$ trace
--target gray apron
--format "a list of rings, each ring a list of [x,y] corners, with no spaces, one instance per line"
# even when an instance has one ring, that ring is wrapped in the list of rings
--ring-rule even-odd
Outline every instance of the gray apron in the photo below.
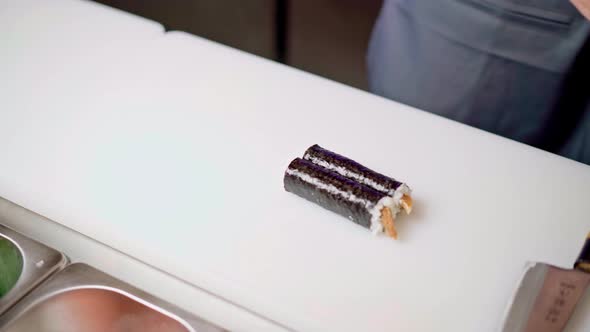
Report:
[[[590,165],[590,105],[586,110],[581,120],[577,125],[574,131],[565,144],[558,153],[564,156]]]
[[[559,96],[559,89],[564,77],[590,30],[590,25],[567,0],[385,0],[373,32],[368,54],[369,86],[374,93],[516,140],[534,145],[543,139],[543,129],[549,120],[552,108]],[[569,157],[581,148],[576,140],[568,142]],[[588,141],[582,125],[578,138]],[[590,129],[590,116],[586,116],[586,130]]]

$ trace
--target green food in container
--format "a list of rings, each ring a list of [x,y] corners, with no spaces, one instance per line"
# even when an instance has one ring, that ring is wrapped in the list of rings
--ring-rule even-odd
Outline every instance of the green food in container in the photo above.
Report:
[[[4,238],[0,237],[0,298],[2,297],[12,289],[18,280],[22,271],[23,263],[21,254],[18,248],[10,241]]]

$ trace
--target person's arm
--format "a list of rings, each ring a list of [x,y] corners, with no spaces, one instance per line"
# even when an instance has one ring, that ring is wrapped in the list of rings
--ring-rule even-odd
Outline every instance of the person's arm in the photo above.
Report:
[[[574,6],[578,9],[583,16],[590,20],[590,0],[570,0]]]

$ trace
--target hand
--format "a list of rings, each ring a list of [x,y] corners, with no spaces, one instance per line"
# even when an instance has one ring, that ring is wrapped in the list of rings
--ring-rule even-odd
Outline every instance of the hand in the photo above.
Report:
[[[589,20],[590,20],[590,0],[570,0],[575,7],[579,10],[579,12]]]

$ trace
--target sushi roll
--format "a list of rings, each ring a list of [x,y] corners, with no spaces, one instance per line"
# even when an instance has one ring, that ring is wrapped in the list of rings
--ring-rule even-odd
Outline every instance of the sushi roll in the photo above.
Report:
[[[395,210],[403,209],[408,215],[412,210],[412,205],[411,190],[408,185],[397,180],[374,171],[364,166],[353,160],[323,148],[316,144],[307,149],[302,158],[345,177],[372,188],[391,197],[395,201]]]
[[[384,232],[392,238],[398,238],[394,223],[396,207],[394,198],[383,192],[344,176],[330,169],[323,167],[308,160],[297,158],[289,164],[284,176],[284,184],[285,190],[317,204],[329,210],[345,217],[359,225],[369,229],[375,234]]]

